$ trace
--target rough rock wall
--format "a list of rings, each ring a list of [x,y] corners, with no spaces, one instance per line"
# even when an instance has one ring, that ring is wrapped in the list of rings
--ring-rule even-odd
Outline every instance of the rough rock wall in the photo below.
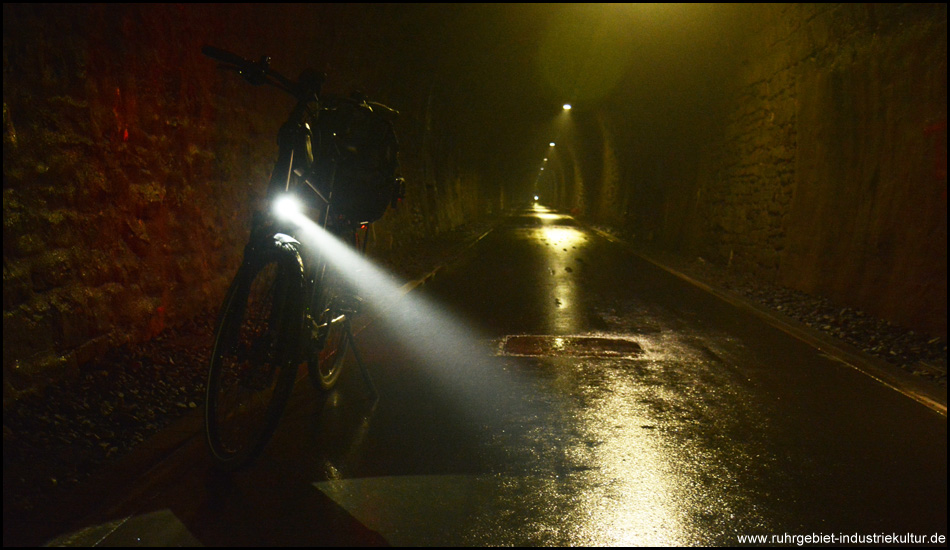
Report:
[[[410,182],[406,205],[378,224],[373,249],[384,253],[422,235],[450,229],[492,207],[497,197],[479,191],[478,177],[457,169],[451,156],[438,149],[446,125],[438,112],[425,114],[426,94],[409,88],[396,72],[397,62],[383,63],[378,57],[398,54],[371,42],[358,42],[351,33],[383,41],[379,29],[391,28],[347,11],[344,5],[72,5],[4,4],[3,193],[3,350],[4,398],[74,371],[77,366],[116,344],[150,338],[164,329],[217,308],[240,259],[254,202],[262,196],[276,151],[275,134],[293,102],[272,89],[248,87],[239,77],[216,70],[213,62],[199,53],[202,45],[213,44],[250,56],[268,53],[289,77],[308,65],[327,70],[338,94],[359,86],[366,94],[403,110],[397,130],[403,141],[403,173]],[[391,16],[383,7],[377,17]]]
[[[583,209],[588,219],[618,228],[640,243],[695,255],[864,310],[904,326],[946,337],[946,4],[763,4],[750,6],[722,29],[741,26],[732,53],[724,51],[716,80],[723,88],[701,99],[700,107],[676,99],[673,89],[700,96],[711,88],[685,78],[677,88],[658,89],[652,104],[635,100],[633,79],[603,106],[606,128],[585,130],[605,142],[605,156],[598,167],[582,175],[588,187],[599,181],[601,187],[583,192],[603,199],[598,206]],[[612,171],[608,150],[615,150],[625,193],[618,194],[606,181],[588,176]],[[665,105],[670,114],[657,118]]]
[[[787,214],[787,237],[780,258],[779,280],[787,285],[859,305],[898,324],[946,336],[947,289],[946,114],[947,103],[946,4],[934,6],[866,6],[861,10],[850,7],[818,14],[809,21],[808,30],[817,35],[851,31],[853,39],[843,43],[827,38],[793,69],[797,86],[797,152],[795,162],[796,183]]]
[[[905,326],[946,336],[946,171],[946,102],[946,5],[815,4],[766,6],[762,11],[763,29],[753,37],[749,50],[763,53],[741,64],[734,103],[726,119],[722,141],[707,149],[712,169],[700,183],[700,209],[704,217],[702,250],[714,258],[810,293],[825,295],[840,303],[856,306]]]

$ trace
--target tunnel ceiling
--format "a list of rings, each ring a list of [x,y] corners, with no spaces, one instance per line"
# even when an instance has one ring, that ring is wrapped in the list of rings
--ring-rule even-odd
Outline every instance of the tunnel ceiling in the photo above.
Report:
[[[361,61],[372,67],[378,61],[390,77],[395,95],[427,97],[428,107],[438,109],[457,131],[461,152],[473,169],[488,170],[490,178],[523,180],[532,176],[549,140],[555,139],[562,103],[572,102],[579,117],[605,104],[641,124],[644,134],[662,133],[671,126],[663,117],[688,117],[700,113],[708,95],[715,92],[748,27],[742,23],[742,8],[732,5],[474,4],[403,4],[386,6],[334,5],[332,16],[319,18],[338,32],[340,19],[360,21],[342,41],[363,52]]]

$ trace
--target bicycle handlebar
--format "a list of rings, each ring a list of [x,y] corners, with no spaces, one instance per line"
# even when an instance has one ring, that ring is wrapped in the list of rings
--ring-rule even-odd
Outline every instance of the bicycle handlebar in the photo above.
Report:
[[[301,84],[285,77],[269,67],[270,57],[262,56],[259,62],[252,62],[230,52],[211,46],[202,47],[202,53],[225,64],[225,68],[235,70],[248,82],[253,85],[270,85],[297,97],[302,93],[307,92]],[[320,90],[313,90],[314,94]]]
[[[205,45],[202,49],[203,54],[224,64],[224,68],[236,71],[248,82],[253,85],[270,85],[286,92],[299,99],[312,93],[319,94],[325,75],[320,74],[313,71],[304,71],[298,81],[291,80],[270,68],[270,57],[264,56],[257,62],[249,61],[238,55],[213,46]],[[340,97],[335,101],[341,101],[357,105],[363,104],[380,111],[386,116],[394,118],[398,115],[398,111],[380,103],[363,99],[346,98]]]

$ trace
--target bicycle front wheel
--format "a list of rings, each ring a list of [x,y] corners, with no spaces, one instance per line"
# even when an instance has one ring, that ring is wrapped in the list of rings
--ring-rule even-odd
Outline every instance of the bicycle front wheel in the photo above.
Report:
[[[300,302],[302,276],[296,251],[285,243],[255,254],[256,258],[243,264],[229,289],[216,334],[208,377],[205,417],[207,441],[216,464],[223,469],[234,470],[247,466],[259,455],[275,430],[291,393],[296,378],[295,345],[299,323],[296,304]]]

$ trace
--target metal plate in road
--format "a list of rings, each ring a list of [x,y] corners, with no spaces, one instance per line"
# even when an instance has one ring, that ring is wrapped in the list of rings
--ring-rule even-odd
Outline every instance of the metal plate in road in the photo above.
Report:
[[[501,345],[501,352],[506,355],[517,356],[553,356],[576,357],[636,357],[643,353],[642,347],[635,341],[627,338],[590,336],[572,336],[517,335],[505,337]]]

